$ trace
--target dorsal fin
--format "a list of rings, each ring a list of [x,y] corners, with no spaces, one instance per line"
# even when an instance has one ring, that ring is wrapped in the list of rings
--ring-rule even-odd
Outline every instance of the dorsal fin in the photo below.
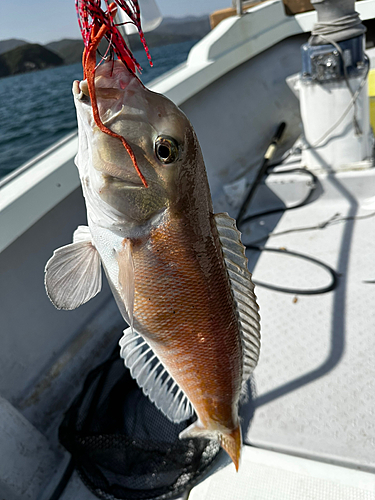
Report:
[[[258,308],[254,291],[254,285],[251,280],[251,274],[248,270],[247,264],[248,260],[245,254],[245,248],[241,241],[241,234],[236,227],[236,221],[224,213],[215,214],[215,219],[221,245],[234,299],[236,303],[239,320],[244,356],[243,376],[242,385],[248,380],[258,361],[260,348],[260,328]]]
[[[178,423],[188,419],[193,415],[193,408],[188,398],[165,368],[152,349],[146,341],[135,331],[130,328],[123,331],[124,334],[119,343],[121,349],[120,354],[131,374],[143,391],[155,405],[159,409],[173,422]]]
[[[59,309],[73,310],[93,298],[101,289],[102,284],[101,267],[101,261],[98,252],[93,244],[90,229],[86,226],[79,226],[75,232],[73,238],[73,243],[62,247],[54,251],[53,256],[50,258],[45,267],[45,286],[47,294],[53,304]]]

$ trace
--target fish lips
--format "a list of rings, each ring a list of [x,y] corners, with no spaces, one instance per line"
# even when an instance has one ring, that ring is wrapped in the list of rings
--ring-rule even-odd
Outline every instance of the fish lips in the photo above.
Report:
[[[125,89],[128,87],[131,82],[136,80],[138,84],[141,84],[140,80],[127,69],[124,64],[119,61],[107,61],[98,67],[95,72],[95,91],[98,99],[111,100],[118,100],[123,98]],[[76,80],[73,84],[73,94],[77,100],[82,100],[88,103],[90,98],[87,80],[78,81]]]
[[[76,79],[73,83],[72,92],[75,99],[79,101],[83,101],[90,102],[90,100],[88,91],[87,89],[87,93],[85,93],[81,90],[80,85],[81,82],[77,80]]]
[[[107,62],[102,65],[96,70],[95,83],[95,90],[99,112],[104,125],[109,126],[108,123],[114,119],[118,113],[122,112],[123,104],[127,87],[135,78],[122,64],[115,60],[115,64]],[[113,157],[113,162],[107,157],[107,161],[99,162],[102,165],[97,164],[95,169],[102,170],[103,174],[108,174],[121,183],[123,188],[136,189],[145,189],[144,184],[135,170],[132,162],[119,139],[114,139],[118,142],[112,150],[113,154],[109,155]],[[77,112],[82,118],[88,142],[92,143],[94,139],[92,135],[94,124],[91,101],[87,80],[77,81],[74,81],[72,90],[75,100]],[[114,140],[102,136],[103,144],[107,141]],[[116,162],[122,168],[116,168]]]
[[[112,87],[100,87],[100,77],[95,79],[95,89],[96,97],[99,99],[117,100],[121,98],[123,94],[123,89],[120,89]],[[73,82],[73,95],[78,101],[82,101],[91,104],[91,102],[87,80],[79,81],[77,80]]]

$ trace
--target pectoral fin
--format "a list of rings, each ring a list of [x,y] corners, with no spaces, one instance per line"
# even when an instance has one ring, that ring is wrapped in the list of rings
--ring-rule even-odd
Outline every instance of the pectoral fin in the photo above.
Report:
[[[50,258],[45,267],[45,286],[47,294],[51,301],[57,309],[73,310],[91,299],[100,291],[102,286],[101,263],[99,255],[95,247],[92,242],[91,234],[89,228],[85,226],[79,226],[75,232],[73,238],[73,243],[62,247],[54,251],[53,256]]]

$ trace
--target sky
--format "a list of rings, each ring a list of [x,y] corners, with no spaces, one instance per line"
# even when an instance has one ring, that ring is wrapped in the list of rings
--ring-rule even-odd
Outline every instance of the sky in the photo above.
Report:
[[[74,0],[18,0],[14,2],[8,2],[0,0],[0,40],[16,38],[35,43],[46,43],[64,38],[80,38],[80,34],[76,16]],[[231,6],[231,0],[156,0],[163,17],[183,17],[189,15],[199,15],[208,14],[213,11]]]

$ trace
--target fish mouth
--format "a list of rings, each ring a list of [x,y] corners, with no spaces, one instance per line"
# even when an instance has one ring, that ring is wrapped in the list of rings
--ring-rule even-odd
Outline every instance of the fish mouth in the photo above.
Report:
[[[91,105],[91,100],[87,80],[79,81],[77,80],[73,82],[73,94],[76,99],[86,104]],[[119,90],[115,88],[110,88],[106,87],[100,88],[97,84],[97,79],[95,79],[95,91],[97,99],[117,100],[121,98],[121,94]]]
[[[136,78],[120,61],[108,61],[100,65],[96,70],[94,83],[96,96],[98,99],[111,100],[118,100],[122,98],[126,89],[132,80]],[[73,94],[76,99],[85,103],[91,104],[89,89],[87,80],[80,81],[76,80],[73,83]]]
[[[117,187],[118,189],[135,190],[145,189],[144,185],[140,179],[133,176],[129,178],[125,176],[121,178],[116,177],[106,176],[108,182],[110,178],[110,180],[111,184]]]
[[[99,83],[103,83],[103,79],[100,77],[95,77],[95,91],[97,99],[117,100],[121,98],[123,94],[123,90],[114,87],[112,88],[104,86],[102,88]],[[73,82],[73,93],[76,99],[80,101],[86,102],[87,104],[91,104],[89,89],[87,80],[79,81],[77,80]]]
[[[77,106],[77,111],[93,130],[100,129],[104,134],[99,140],[101,145],[100,149],[104,152],[102,166],[98,169],[108,174],[119,189],[141,189],[149,187],[136,162],[134,153],[126,138],[122,136],[120,132],[113,130],[114,120],[123,114],[124,102],[127,98],[127,87],[134,83],[136,86],[139,81],[120,61],[107,61],[96,69],[94,82],[95,96],[92,95],[92,91],[88,80],[74,81],[72,90]],[[108,147],[108,136],[115,137],[118,142]],[[125,155],[124,161],[119,158],[119,147],[121,151],[120,155]],[[92,121],[95,120],[96,128]],[[84,105],[78,105],[78,101]],[[110,122],[112,128],[108,128]]]
[[[81,82],[77,80],[76,79],[73,83],[73,86],[72,91],[74,96],[77,100],[89,103],[91,102],[90,99],[88,92],[88,89],[86,94],[81,90],[80,85]]]

